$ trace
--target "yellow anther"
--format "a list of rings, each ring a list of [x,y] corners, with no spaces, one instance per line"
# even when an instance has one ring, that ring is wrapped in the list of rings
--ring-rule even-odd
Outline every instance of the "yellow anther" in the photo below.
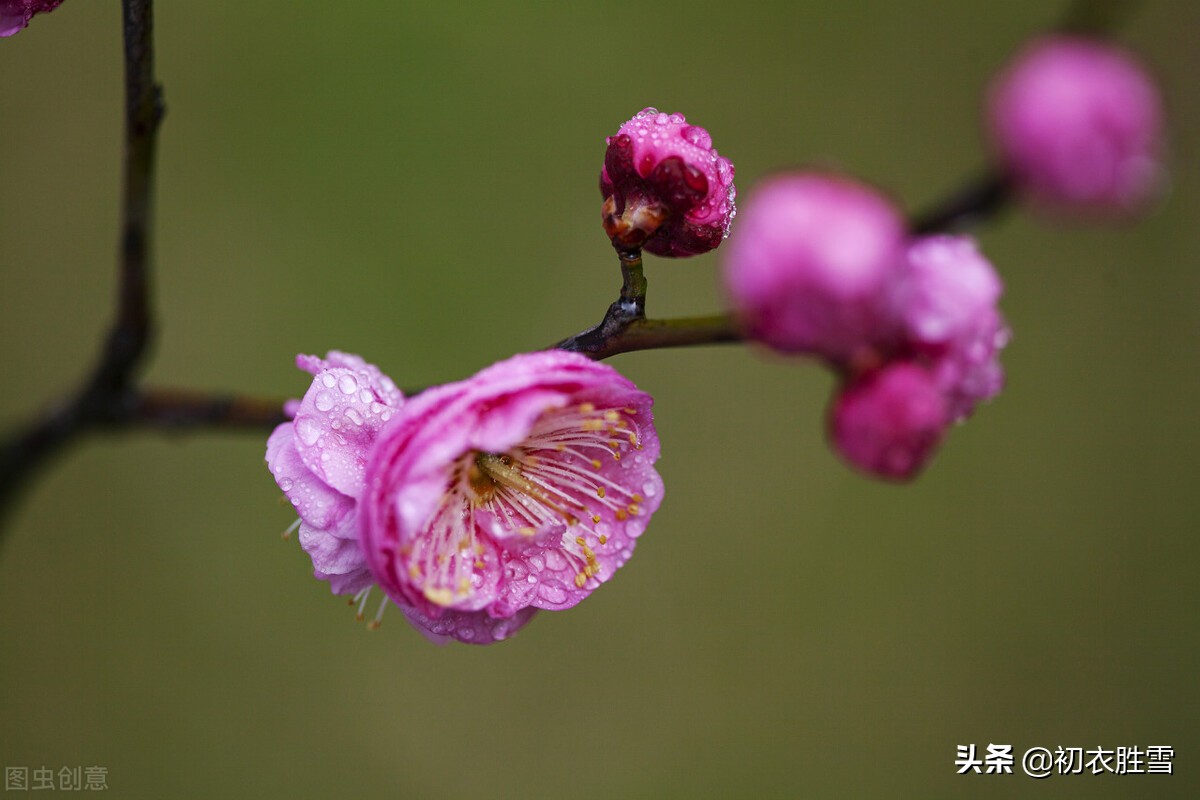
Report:
[[[639,447],[639,444],[636,435],[631,432],[628,437],[630,444],[636,447]]]
[[[408,569],[409,574],[411,578],[416,578],[420,576],[420,568],[415,564],[411,564]]]
[[[446,606],[450,605],[453,601],[453,594],[448,588],[430,588],[426,587],[423,592],[426,598],[437,605]]]
[[[594,514],[593,513],[592,518],[593,523],[600,523],[602,519],[600,515],[598,514]]]
[[[615,449],[620,446],[620,442],[615,439],[611,439],[607,441],[609,446]]]
[[[470,592],[471,584],[470,580],[464,577],[460,579],[458,586],[459,594],[464,595],[468,594]]]
[[[614,410],[610,410],[604,413],[605,419],[609,422],[615,423],[620,420],[620,416],[618,412]]]
[[[578,588],[583,588],[584,584],[585,584],[588,577],[584,572],[579,572],[575,577],[574,582]]]
[[[556,450],[560,452],[562,452],[566,450],[567,449],[565,444],[558,443],[560,444],[556,444]]]
[[[615,513],[616,519],[620,521],[625,521],[628,517],[628,515],[624,509],[618,509]]]
[[[581,427],[583,431],[590,432],[600,431],[604,429],[604,424],[601,420],[595,419],[589,419],[582,422]]]
[[[640,507],[636,503],[632,503],[628,505],[628,510],[630,514],[635,516],[640,514]]]
[[[630,496],[633,503],[639,503],[643,502],[644,498],[639,494],[635,493]]]
[[[599,498],[604,498],[606,495],[606,491],[605,487],[601,486],[597,488],[596,493]]]
[[[598,459],[591,459],[591,463],[594,468],[598,470],[602,468],[602,462]]]
[[[530,537],[534,536],[536,533],[536,529],[532,527],[528,526],[523,526],[518,529],[520,534],[523,536]]]
[[[478,569],[483,569],[486,565],[484,561],[480,559],[476,559],[474,562],[474,567]]]
[[[595,412],[596,408],[594,404],[590,402],[585,402],[579,406],[580,413],[585,414],[590,414]]]
[[[637,415],[637,409],[632,407],[627,407],[622,410],[627,414],[632,415]]]
[[[602,545],[606,544],[608,539],[606,535],[602,534],[598,536],[598,540],[601,545]]]
[[[582,547],[586,547],[586,541],[584,537],[580,536],[575,538],[575,542]]]

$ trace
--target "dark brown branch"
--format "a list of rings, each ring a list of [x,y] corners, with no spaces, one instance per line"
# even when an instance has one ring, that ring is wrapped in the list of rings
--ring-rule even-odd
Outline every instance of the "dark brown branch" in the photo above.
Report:
[[[740,342],[743,338],[729,315],[661,320],[640,318],[630,319],[613,314],[612,307],[600,325],[556,343],[553,348],[581,353],[597,361],[622,353],[644,350],[711,344]]]
[[[154,80],[152,0],[123,0],[125,115],[122,204],[118,262],[119,274],[117,313],[95,367],[75,396],[42,414],[0,444],[0,512],[9,507],[14,496],[66,444],[94,427],[115,422],[130,406],[133,381],[150,342],[152,323],[149,294],[154,159],[156,135],[163,112],[160,89]]]
[[[189,431],[198,428],[261,431],[269,431],[286,420],[281,399],[250,398],[238,395],[200,392],[191,390],[167,388],[148,388],[138,395],[125,424],[130,426],[147,427],[178,431]]]
[[[931,208],[913,218],[910,224],[910,230],[917,235],[956,231],[993,217],[1005,209],[1014,196],[1014,190],[1010,181],[998,170],[977,177]]]

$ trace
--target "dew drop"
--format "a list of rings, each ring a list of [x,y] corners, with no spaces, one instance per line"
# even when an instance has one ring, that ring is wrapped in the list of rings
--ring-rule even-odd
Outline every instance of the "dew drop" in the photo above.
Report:
[[[559,551],[555,550],[548,550],[546,553],[546,564],[549,569],[557,571],[567,568],[567,561]]]
[[[333,388],[337,382],[334,377],[330,372],[325,372],[322,376],[322,382],[326,388]]]
[[[345,415],[355,426],[361,426],[364,421],[362,416],[357,409],[350,407],[345,411]]]
[[[335,401],[331,392],[327,391],[322,391],[316,396],[315,403],[317,410],[324,412],[332,409]]]
[[[348,395],[353,395],[358,389],[358,385],[357,381],[353,375],[346,374],[341,377],[338,382],[338,386],[342,393]]]
[[[648,482],[643,485],[643,494],[647,497],[654,497],[657,493],[657,485],[651,482]]]
[[[566,592],[559,586],[552,584],[544,583],[539,587],[538,592],[540,596],[548,602],[554,604],[560,604],[566,600]]]
[[[313,420],[305,416],[296,423],[297,434],[304,444],[310,446],[315,444],[320,437],[322,432],[320,426]]]
[[[279,488],[285,493],[291,490],[294,484],[292,480],[285,478],[279,482]]]

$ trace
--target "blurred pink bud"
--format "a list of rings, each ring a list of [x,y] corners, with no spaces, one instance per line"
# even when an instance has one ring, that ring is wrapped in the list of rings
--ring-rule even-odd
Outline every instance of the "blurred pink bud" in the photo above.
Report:
[[[780,351],[817,354],[838,362],[846,361],[879,341],[891,337],[896,327],[887,292],[903,258],[905,224],[892,204],[876,190],[849,178],[822,174],[793,173],[777,177],[759,186],[747,202],[738,234],[731,243],[724,264],[724,282],[736,315],[748,335]]]
[[[911,479],[923,468],[936,449],[948,424],[946,400],[933,376],[925,368],[909,362],[892,362],[877,370],[853,379],[835,397],[830,420],[832,442],[847,461],[860,469],[880,477],[901,480]]]
[[[648,107],[621,126],[617,134],[609,138],[599,186],[605,199],[602,214],[605,228],[615,246],[624,249],[642,248],[659,256],[688,257],[715,249],[727,235],[735,212],[734,165],[715,150],[707,130],[687,123],[683,114],[667,114]]]
[[[973,239],[966,236],[936,235],[915,240],[908,249],[903,269],[892,292],[894,307],[903,324],[906,350],[919,354],[928,363],[938,385],[945,392],[950,419],[960,420],[970,415],[977,403],[992,398],[1003,387],[1003,370],[998,359],[999,352],[1008,341],[1009,331],[997,308],[1003,285],[994,268],[978,249]]]
[[[1055,36],[1035,41],[995,80],[988,101],[988,122],[994,147],[1018,184],[1042,200],[1062,206],[1097,210],[1134,211],[1153,195],[1162,173],[1159,163],[1163,113],[1161,99],[1154,81],[1132,55],[1109,43],[1077,37]]]
[[[18,32],[27,26],[30,20],[35,14],[49,12],[61,4],[62,0],[0,0],[0,37],[8,37]]]

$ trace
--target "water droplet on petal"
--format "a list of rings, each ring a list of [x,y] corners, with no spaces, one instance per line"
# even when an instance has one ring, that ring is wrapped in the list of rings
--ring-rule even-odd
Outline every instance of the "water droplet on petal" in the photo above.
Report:
[[[338,386],[342,393],[348,395],[354,394],[358,388],[358,383],[354,376],[347,374],[341,377],[338,382]]]
[[[335,401],[331,392],[327,391],[322,391],[316,396],[315,403],[317,410],[324,412],[332,409]]]
[[[297,434],[303,443],[310,446],[315,444],[320,437],[322,432],[318,423],[308,417],[304,417],[296,423],[296,428]]]
[[[336,382],[334,377],[330,372],[325,372],[322,376],[322,382],[326,388],[333,388]]]
[[[566,592],[559,586],[548,583],[543,583],[538,590],[538,594],[546,601],[553,604],[560,604],[566,600]]]

